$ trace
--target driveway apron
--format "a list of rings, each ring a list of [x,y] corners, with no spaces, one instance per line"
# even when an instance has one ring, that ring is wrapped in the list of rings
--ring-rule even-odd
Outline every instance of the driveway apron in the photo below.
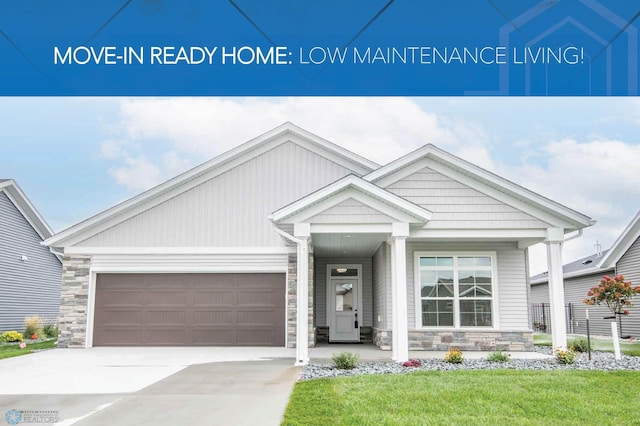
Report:
[[[276,425],[280,424],[294,384],[300,374],[301,368],[292,366],[291,359],[284,358],[260,361],[226,362],[192,365],[175,374],[132,394],[121,395],[120,399],[107,407],[74,424],[80,426],[113,425],[231,425]]]

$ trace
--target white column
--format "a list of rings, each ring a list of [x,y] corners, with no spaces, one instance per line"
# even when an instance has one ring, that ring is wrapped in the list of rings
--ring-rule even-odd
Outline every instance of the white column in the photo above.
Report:
[[[308,273],[308,242],[310,234],[310,228],[309,224],[294,224],[294,235],[299,241],[297,248],[297,305],[296,328],[296,361],[295,365],[306,365],[309,361],[308,338]]]
[[[408,325],[406,267],[406,239],[409,234],[409,225],[406,223],[394,223],[391,240],[392,262],[391,261],[392,273],[392,298],[393,320],[392,328],[393,348],[393,359],[397,362],[402,362],[407,361],[409,357],[408,350]]]
[[[548,230],[548,236],[545,242],[547,250],[548,273],[549,293],[552,333],[552,345],[553,349],[566,348],[567,344],[565,306],[563,275],[562,266],[562,243],[564,239],[564,231],[560,228],[552,228]]]

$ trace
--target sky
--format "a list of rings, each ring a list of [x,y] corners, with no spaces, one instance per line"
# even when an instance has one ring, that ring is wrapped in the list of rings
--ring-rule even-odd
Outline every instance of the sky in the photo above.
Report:
[[[430,142],[460,157],[597,220],[597,224],[586,229],[583,237],[565,243],[563,257],[565,263],[593,253],[596,242],[608,249],[640,208],[640,99],[613,97],[557,98],[476,97],[380,98],[361,97],[223,98],[40,98],[0,98],[0,178],[14,178],[55,232],[60,231],[288,121],[382,165]],[[530,250],[532,275],[547,270],[544,247],[539,244]]]

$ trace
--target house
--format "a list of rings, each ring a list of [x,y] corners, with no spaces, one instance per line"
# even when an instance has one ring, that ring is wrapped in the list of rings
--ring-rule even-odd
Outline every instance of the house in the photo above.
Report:
[[[308,361],[308,350],[319,338],[337,342],[359,342],[363,334],[400,361],[408,359],[408,349],[443,350],[453,346],[468,350],[481,349],[530,350],[534,347],[528,316],[527,246],[546,241],[555,279],[553,285],[562,287],[561,248],[564,237],[594,223],[590,218],[428,144],[382,167],[288,122],[193,169],[59,233],[45,241],[48,246],[64,251],[60,347],[87,347],[102,345],[269,345],[295,347],[297,363]],[[555,335],[556,346],[566,346],[566,334]],[[565,302],[559,299],[556,309],[560,313]]]
[[[640,284],[640,213],[639,211],[609,250],[596,253],[563,266],[565,292],[564,290],[565,301],[572,306],[568,307],[570,319],[569,330],[577,334],[586,334],[586,308],[589,307],[590,327],[590,332],[595,335],[611,335],[611,319],[603,319],[612,315],[609,309],[605,306],[588,306],[583,303],[589,289],[598,284],[604,275],[612,276],[621,274],[635,285]],[[545,304],[549,302],[549,297],[547,273],[542,273],[531,278],[531,302],[535,305]],[[640,338],[640,307],[629,307],[629,315],[622,316],[620,335]]]
[[[37,315],[44,319],[54,321],[58,316],[60,303],[62,266],[61,259],[40,243],[45,239],[50,238],[54,233],[14,180],[8,179],[0,179],[0,331],[14,330],[22,332],[25,327],[25,316]]]

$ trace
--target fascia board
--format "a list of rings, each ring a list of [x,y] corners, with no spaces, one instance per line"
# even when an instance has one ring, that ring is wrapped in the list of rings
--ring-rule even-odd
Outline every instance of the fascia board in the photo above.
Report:
[[[613,268],[636,240],[640,237],[640,210],[616,240],[609,251],[605,255],[598,265],[601,268]]]
[[[3,191],[33,229],[37,232],[40,237],[44,240],[52,236],[54,233],[45,220],[39,213],[35,207],[30,201],[26,195],[13,180],[8,180],[0,183],[0,191]]]

